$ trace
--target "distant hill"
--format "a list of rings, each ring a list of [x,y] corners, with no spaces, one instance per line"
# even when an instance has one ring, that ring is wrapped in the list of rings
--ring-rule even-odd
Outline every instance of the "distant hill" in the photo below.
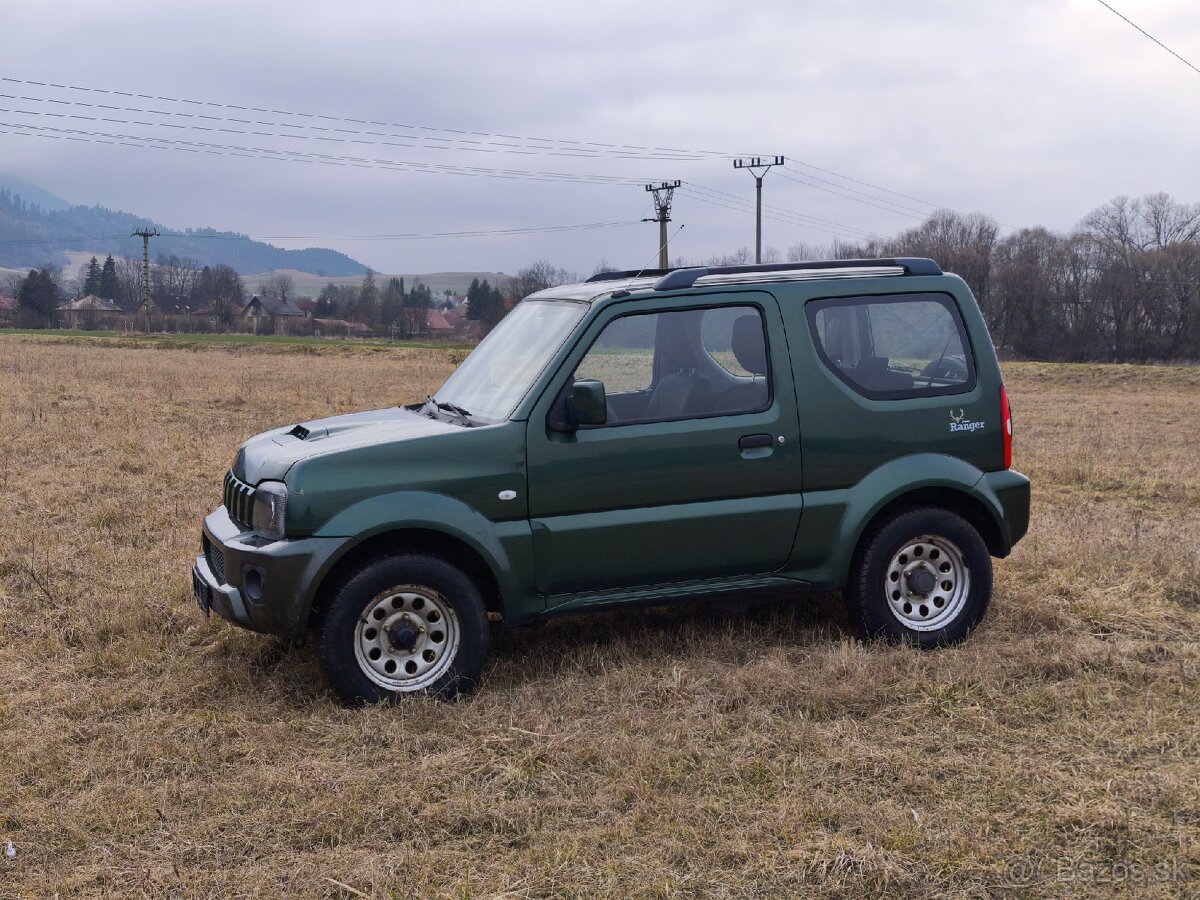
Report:
[[[12,175],[0,171],[0,187],[20,196],[28,204],[36,204],[46,211],[60,211],[69,209],[71,204],[65,200],[37,185]]]
[[[254,240],[245,235],[206,228],[173,229],[132,214],[99,206],[71,206],[46,190],[19,179],[0,175],[0,268],[26,269],[50,262],[62,264],[68,260],[64,251],[79,250],[102,258],[106,255],[138,257],[142,254],[141,240],[129,236],[133,230],[157,227],[162,236],[152,240],[151,251],[155,257],[162,254],[194,259],[201,265],[228,264],[241,274],[259,273],[275,269],[292,269],[327,277],[363,275],[367,267],[343,253],[325,248],[287,250]]]

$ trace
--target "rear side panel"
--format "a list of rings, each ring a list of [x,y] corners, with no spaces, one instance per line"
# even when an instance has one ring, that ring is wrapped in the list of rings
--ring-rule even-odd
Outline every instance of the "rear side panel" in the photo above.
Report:
[[[795,377],[804,463],[805,512],[794,553],[797,575],[827,586],[841,586],[853,545],[870,516],[890,499],[916,488],[949,488],[985,501],[974,489],[985,472],[1002,470],[1004,457],[1000,403],[1001,376],[987,328],[968,287],[956,276],[869,279],[794,285],[781,300]],[[816,348],[805,308],[808,302],[837,297],[891,296],[906,294],[936,294],[948,297],[958,310],[974,362],[975,376],[969,390],[941,395],[901,399],[875,399],[863,396],[832,370]]]

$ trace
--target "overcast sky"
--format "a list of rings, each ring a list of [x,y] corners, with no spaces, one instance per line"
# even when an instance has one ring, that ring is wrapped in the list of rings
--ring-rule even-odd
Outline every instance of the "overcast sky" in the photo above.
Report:
[[[58,1],[2,4],[0,76],[197,101],[208,106],[0,81],[0,99],[2,131],[18,125],[133,136],[142,143],[220,151],[199,153],[0,134],[0,170],[33,181],[73,203],[99,204],[141,214],[173,227],[210,226],[254,235],[319,235],[319,240],[273,240],[282,247],[334,246],[382,272],[515,269],[540,257],[587,274],[599,259],[635,269],[656,258],[657,228],[649,224],[550,234],[409,241],[348,240],[346,236],[628,222],[653,214],[640,180],[683,179],[688,190],[676,195],[670,254],[699,259],[753,244],[753,212],[707,204],[753,199],[753,179],[721,154],[784,154],[789,162],[765,178],[765,202],[790,211],[789,221],[764,221],[765,243],[777,247],[902,230],[936,205],[988,213],[1005,225],[1069,229],[1091,209],[1115,195],[1165,191],[1184,201],[1200,201],[1200,76],[1092,0],[754,2],[395,2],[209,2],[198,4]],[[1200,66],[1200,18],[1194,0],[1111,0],[1113,5],[1180,54]],[[626,178],[599,184],[422,173],[406,169],[353,167],[348,158]],[[706,152],[670,159],[628,159],[596,144]],[[262,136],[198,130],[195,126],[266,131]],[[67,105],[53,100],[131,107],[144,112]],[[798,222],[797,213],[822,219],[824,231]],[[216,103],[281,111],[249,114]],[[230,155],[233,147],[254,148],[252,158]],[[674,154],[627,150],[628,157]]]

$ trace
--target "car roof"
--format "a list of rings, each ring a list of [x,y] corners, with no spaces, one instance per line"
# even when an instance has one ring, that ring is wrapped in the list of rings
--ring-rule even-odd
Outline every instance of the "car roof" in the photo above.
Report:
[[[605,297],[648,290],[660,291],[735,284],[771,284],[783,282],[884,277],[925,276],[939,276],[944,274],[938,263],[926,258],[897,258],[809,261],[778,264],[694,267],[601,273],[583,282],[547,288],[529,296],[528,300],[570,300],[592,302]]]

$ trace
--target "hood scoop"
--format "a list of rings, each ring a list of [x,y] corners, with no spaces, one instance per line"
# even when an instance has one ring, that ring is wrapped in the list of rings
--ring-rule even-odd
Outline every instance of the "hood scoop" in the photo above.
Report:
[[[288,434],[301,440],[305,440],[310,436],[311,432],[301,424],[297,424]]]

